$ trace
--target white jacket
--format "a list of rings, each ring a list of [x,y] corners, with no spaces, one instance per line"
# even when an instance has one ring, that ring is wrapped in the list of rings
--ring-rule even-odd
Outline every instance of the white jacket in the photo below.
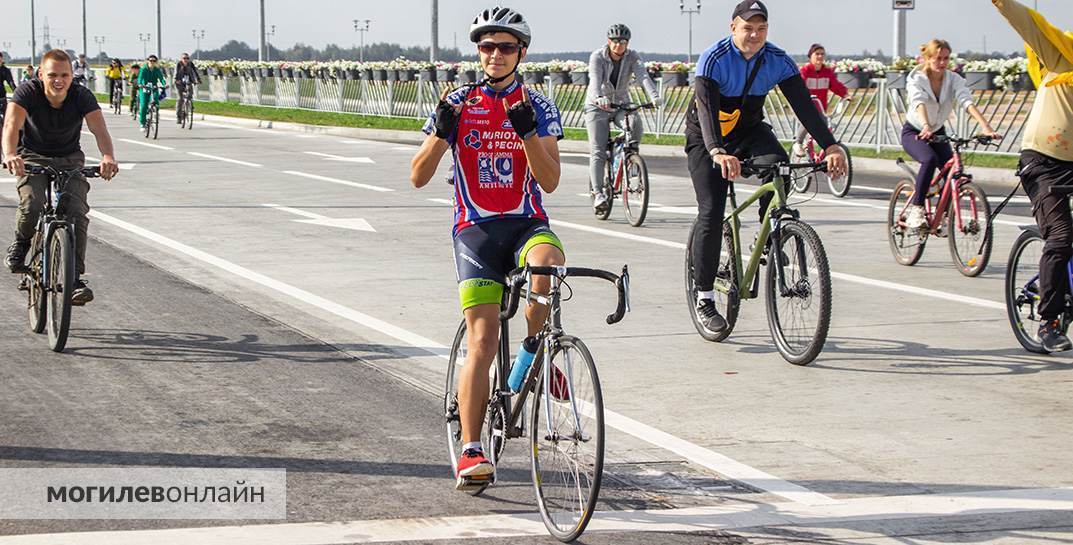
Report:
[[[928,77],[922,68],[917,67],[907,77],[908,106],[907,117],[907,122],[918,130],[922,130],[925,120],[921,119],[917,111],[918,105],[925,104],[928,120],[935,131],[941,128],[950,118],[956,107],[965,111],[973,102],[971,91],[967,86],[963,77],[951,71],[947,70],[944,75],[940,94],[937,98],[933,92]]]

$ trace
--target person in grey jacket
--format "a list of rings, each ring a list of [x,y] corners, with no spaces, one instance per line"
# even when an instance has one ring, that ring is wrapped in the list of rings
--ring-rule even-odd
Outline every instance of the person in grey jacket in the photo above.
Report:
[[[610,203],[603,193],[604,176],[608,155],[606,147],[610,132],[610,125],[613,120],[620,127],[624,126],[625,113],[611,111],[611,104],[624,104],[630,102],[629,88],[632,75],[644,88],[651,100],[657,107],[663,105],[655,84],[648,75],[640,55],[627,47],[632,36],[629,28],[622,24],[615,24],[609,28],[607,45],[593,52],[589,64],[589,83],[586,97],[585,118],[591,152],[590,159],[590,185],[595,198],[593,204],[597,213],[602,213]],[[628,145],[638,148],[644,129],[640,116],[635,113],[630,121],[632,131]]]

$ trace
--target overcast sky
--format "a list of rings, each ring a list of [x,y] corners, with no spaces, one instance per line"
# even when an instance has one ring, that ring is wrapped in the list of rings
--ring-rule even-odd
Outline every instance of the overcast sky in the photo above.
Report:
[[[688,45],[687,16],[680,13],[678,0],[533,0],[505,2],[523,10],[534,30],[533,52],[592,50],[601,45],[607,25],[621,21],[634,29],[632,47],[643,51],[685,53]],[[348,46],[359,42],[353,27],[352,19],[372,19],[366,40],[426,45],[430,42],[430,0],[265,0],[267,25],[278,25],[273,43],[283,49],[299,41],[320,47],[330,43]],[[767,0],[771,15],[771,41],[793,53],[804,53],[811,42],[823,42],[831,53],[858,53],[865,49],[892,52],[892,25],[891,0]],[[917,8],[908,15],[908,44],[916,45],[936,36],[948,39],[957,50],[982,50],[985,38],[989,50],[1014,51],[1022,44],[988,0],[917,0]],[[163,0],[163,52],[168,58],[195,47],[192,29],[205,30],[204,49],[213,49],[232,38],[256,45],[258,28],[258,0]],[[105,36],[105,52],[127,58],[143,55],[138,32],[154,34],[148,51],[156,50],[156,9],[153,0],[87,0],[89,56],[97,54],[94,36]],[[67,49],[81,50],[81,0],[35,0],[39,48],[46,17],[52,38],[65,39]],[[11,43],[10,51],[25,57],[30,47],[30,0],[0,0],[0,46]],[[452,46],[456,38],[465,47],[468,26],[477,10],[493,4],[494,0],[440,0],[440,46]],[[731,10],[736,2],[729,0],[702,0],[701,14],[694,16],[694,54],[726,35]],[[1073,29],[1072,0],[1037,0],[1040,11],[1059,27]]]

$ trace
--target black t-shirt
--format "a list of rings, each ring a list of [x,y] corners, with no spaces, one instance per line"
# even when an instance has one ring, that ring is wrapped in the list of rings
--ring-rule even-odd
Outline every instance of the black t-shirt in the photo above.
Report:
[[[619,80],[622,63],[622,57],[617,60],[612,60],[613,66],[612,71],[610,75],[610,82],[613,87],[617,87]]]
[[[44,83],[40,80],[32,80],[20,84],[13,94],[12,100],[27,111],[27,115],[19,151],[27,150],[41,155],[53,157],[69,155],[81,150],[80,141],[83,120],[86,115],[101,109],[95,97],[89,89],[78,85],[71,85],[61,108],[52,108],[44,93]]]

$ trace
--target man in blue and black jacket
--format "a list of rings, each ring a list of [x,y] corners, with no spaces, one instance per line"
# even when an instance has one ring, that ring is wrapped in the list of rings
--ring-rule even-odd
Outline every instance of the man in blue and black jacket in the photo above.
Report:
[[[690,104],[686,119],[686,154],[698,204],[698,217],[691,249],[697,298],[696,313],[701,324],[714,334],[725,330],[727,323],[714,306],[714,286],[721,246],[724,215],[729,182],[740,176],[742,159],[751,158],[760,162],[773,163],[788,160],[788,156],[769,125],[763,122],[763,106],[769,91],[778,86],[807,130],[826,151],[829,173],[837,178],[846,172],[846,159],[826,123],[813,104],[809,92],[796,64],[784,51],[767,42],[768,26],[768,10],[760,0],[745,0],[736,6],[732,16],[731,35],[707,49],[699,59],[695,84],[695,100]],[[769,196],[761,202],[761,211],[766,208]]]

